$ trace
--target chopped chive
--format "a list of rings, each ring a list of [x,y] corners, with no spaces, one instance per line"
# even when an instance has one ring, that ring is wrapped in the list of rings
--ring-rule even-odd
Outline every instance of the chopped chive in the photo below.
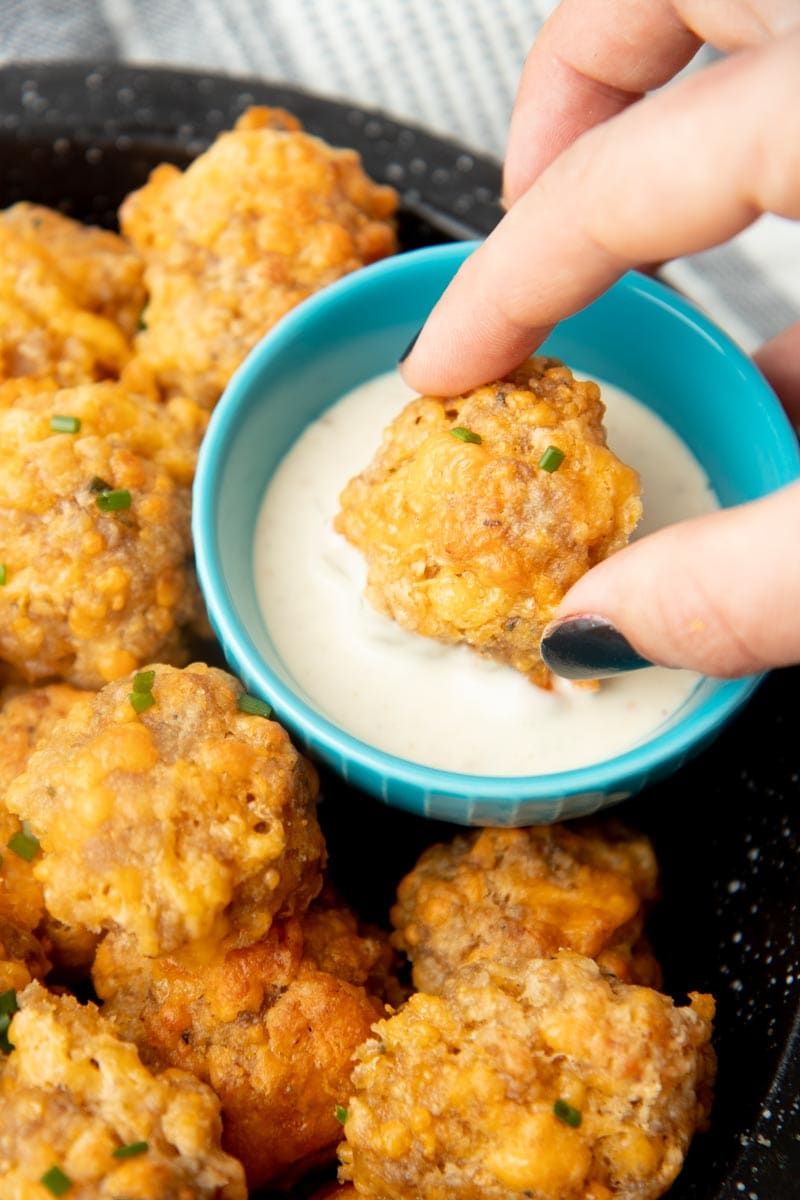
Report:
[[[7,566],[5,563],[0,563],[0,586],[5,585],[7,582],[8,575]]]
[[[50,429],[54,432],[70,434],[75,434],[79,432],[81,427],[81,419],[73,416],[55,414],[50,418]]]
[[[336,1105],[334,1112],[335,1119],[341,1124],[344,1125],[348,1116],[348,1109],[341,1105]]]
[[[576,1108],[563,1099],[559,1099],[554,1102],[553,1110],[555,1115],[558,1119],[574,1128],[578,1128],[581,1124],[582,1118],[581,1112]]]
[[[94,494],[105,493],[112,491],[112,486],[109,484],[99,476],[94,476],[87,489]]]
[[[54,1196],[59,1197],[65,1195],[73,1186],[72,1181],[59,1166],[54,1165],[40,1177],[40,1181]]]
[[[482,438],[480,434],[466,428],[460,427],[455,427],[450,429],[451,435],[464,442],[482,444]]]
[[[149,670],[137,673],[134,677],[132,686],[135,693],[147,693],[151,691],[155,678],[155,669]]]
[[[240,711],[249,714],[269,718],[272,713],[272,707],[260,698],[248,693],[241,693],[237,702],[237,706]]]
[[[10,989],[0,994],[0,1051],[8,1055],[14,1048],[8,1037],[8,1031],[13,1014],[18,1011],[17,995],[15,989]]]
[[[143,331],[147,329],[146,316],[148,306],[144,305],[138,316],[137,323],[137,331]]]
[[[103,512],[114,512],[130,508],[132,499],[130,491],[126,489],[116,489],[118,490],[99,491],[96,497],[96,502],[99,509]]]
[[[31,862],[40,849],[40,841],[31,831],[28,821],[23,821],[21,830],[15,832],[7,842],[8,849],[27,862]]]
[[[147,1141],[138,1141],[119,1146],[112,1151],[112,1157],[119,1159],[128,1159],[146,1153],[149,1149],[149,1145]]]
[[[129,694],[129,702],[136,713],[140,714],[150,708],[156,703],[156,699],[151,691],[134,691]]]
[[[551,445],[547,448],[539,461],[538,466],[547,472],[551,473],[557,470],[565,458],[565,453],[557,447]]]

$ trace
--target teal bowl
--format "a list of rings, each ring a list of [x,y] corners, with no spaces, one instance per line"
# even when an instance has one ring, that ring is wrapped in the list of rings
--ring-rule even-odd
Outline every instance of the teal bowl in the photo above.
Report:
[[[263,493],[281,459],[309,423],[350,389],[394,367],[400,354],[475,244],[453,243],[396,256],[348,276],[300,305],[260,342],[234,376],[213,415],[201,451],[194,491],[193,528],[199,576],[212,624],[231,667],[250,691],[266,699],[300,746],[356,787],[388,803],[421,815],[467,825],[528,825],[582,815],[619,802],[677,769],[707,744],[747,700],[760,679],[702,680],[687,701],[648,738],[624,753],[579,769],[521,777],[477,776],[430,768],[390,755],[349,734],[323,715],[285,667],[261,615],[252,568],[254,531]],[[543,349],[644,399],[681,437],[702,464],[723,507],[758,498],[794,480],[800,473],[797,439],[774,394],[744,353],[691,304],[650,278],[630,273],[591,305],[559,325]]]

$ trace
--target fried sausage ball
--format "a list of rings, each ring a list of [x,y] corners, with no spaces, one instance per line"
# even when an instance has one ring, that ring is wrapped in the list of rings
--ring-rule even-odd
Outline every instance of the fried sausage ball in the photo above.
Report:
[[[604,409],[596,383],[577,381],[558,360],[536,356],[500,380],[451,399],[420,397],[409,403],[387,430],[373,462],[344,489],[334,527],[365,555],[368,567],[367,597],[373,606],[411,631],[452,643],[462,643],[512,666],[543,687],[551,680],[539,651],[542,632],[568,588],[593,565],[624,545],[641,515],[638,476],[607,448],[602,421]]]
[[[27,1200],[48,1194],[41,1180],[55,1170],[57,1184],[86,1200],[108,1200],[120,1196],[132,1200],[247,1200],[242,1167],[220,1148],[221,1125],[218,1102],[208,1087],[183,1071],[173,1070],[155,1076],[143,1065],[134,1046],[121,1040],[94,1005],[80,1006],[73,997],[52,995],[33,983],[18,997],[20,1009],[14,1016],[8,1033],[14,1049],[4,1062],[0,1076],[0,1175],[4,1200]],[[123,1147],[138,1148],[137,1152],[114,1156]]]
[[[143,263],[129,245],[113,233],[85,226],[43,206],[21,203],[0,213],[0,380],[21,377],[49,378],[63,387],[117,377],[132,353],[131,342],[144,301]]]
[[[666,1190],[677,1175],[694,1131],[706,1126],[715,1062],[710,1040],[714,1004],[711,996],[692,994],[690,1007],[676,1007],[669,998],[651,989],[625,984],[603,973],[593,960],[563,951],[553,959],[467,966],[451,979],[442,997],[416,993],[401,1012],[375,1026],[376,1036],[360,1049],[344,1126],[346,1141],[339,1149],[342,1179],[352,1181],[359,1195],[383,1200],[434,1199],[504,1200],[520,1194],[540,1200],[653,1200]]]
[[[275,914],[302,911],[319,890],[324,846],[316,815],[317,778],[313,769],[292,747],[284,730],[276,722],[238,710],[241,685],[223,671],[196,664],[181,670],[160,664],[152,668],[151,705],[139,714],[131,702],[133,676],[112,683],[90,700],[77,703],[52,737],[31,756],[26,770],[12,782],[6,796],[7,807],[29,822],[44,851],[34,866],[49,911],[58,919],[96,931],[116,926],[133,934],[146,955],[172,950],[190,939],[222,936],[233,929],[242,944],[265,934]]]
[[[61,390],[25,384],[11,401],[6,390],[0,404],[0,562],[4,565],[5,583],[0,589],[0,655],[19,677],[32,683],[57,676],[79,687],[93,688],[129,672],[140,663],[158,656],[180,661],[183,655],[183,628],[203,610],[191,562],[190,495],[196,456],[207,418],[192,402],[177,399],[161,407],[113,382]]]
[[[144,316],[146,327],[136,339],[137,353],[153,366],[166,394],[186,394],[205,407],[213,406],[236,367],[260,337],[297,303],[342,275],[393,252],[397,248],[392,220],[397,201],[393,189],[375,184],[365,175],[356,151],[336,149],[303,132],[298,120],[279,110],[253,108],[182,173],[172,165],[158,166],[144,187],[127,198],[119,211],[122,230],[145,260],[149,300]]]
[[[510,829],[489,828],[458,836],[450,843],[427,848],[413,870],[401,881],[391,918],[396,930],[395,943],[412,959],[414,985],[423,992],[441,993],[450,975],[463,964],[512,957],[551,957],[558,949],[570,949],[599,961],[603,968],[626,981],[658,986],[661,972],[641,933],[647,908],[657,895],[658,868],[650,840],[628,830],[618,821]]]
[[[257,1187],[293,1168],[331,1156],[342,1132],[335,1108],[348,1093],[353,1052],[370,1034],[371,1025],[386,1012],[382,999],[391,970],[392,953],[387,937],[361,930],[349,910],[312,908],[305,916],[276,922],[263,941],[240,949],[223,943],[201,958],[189,946],[171,956],[149,959],[133,952],[127,937],[108,935],[99,949],[93,972],[95,987],[123,1037],[136,1042],[144,1060],[156,1069],[181,1066],[212,1085],[222,1103],[225,1148],[243,1162],[250,1187]]]

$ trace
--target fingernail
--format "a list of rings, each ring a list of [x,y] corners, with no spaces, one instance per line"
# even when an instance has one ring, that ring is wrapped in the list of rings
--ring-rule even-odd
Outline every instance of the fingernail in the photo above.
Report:
[[[613,624],[601,617],[593,616],[567,617],[548,626],[541,642],[542,657],[547,667],[557,675],[572,680],[598,679],[653,665],[640,655]]]
[[[420,328],[414,335],[399,358],[397,363],[403,363],[410,354],[416,343],[421,332]]]

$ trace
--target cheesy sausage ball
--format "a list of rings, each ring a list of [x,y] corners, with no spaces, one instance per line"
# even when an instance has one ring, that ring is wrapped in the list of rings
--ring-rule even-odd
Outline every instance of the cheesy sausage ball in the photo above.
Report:
[[[116,926],[133,934],[145,955],[171,950],[191,939],[222,936],[233,929],[242,944],[265,934],[275,914],[302,911],[319,890],[324,846],[316,815],[317,778],[313,769],[292,747],[284,730],[276,722],[238,710],[241,686],[224,672],[197,663],[183,670],[157,664],[147,673],[117,681],[74,707],[51,738],[36,751],[6,793],[7,807],[29,822],[44,851],[33,867],[43,885],[47,909],[58,919],[96,931]]]
[[[34,682],[57,676],[79,687],[95,688],[153,658],[182,659],[184,627],[203,610],[191,562],[190,493],[198,449],[207,416],[189,401],[176,400],[162,407],[111,382],[61,390],[24,384],[11,399],[7,389],[0,401],[0,558],[5,583],[0,588],[0,656],[21,679]]]
[[[129,245],[114,233],[82,225],[43,206],[21,203],[0,213],[0,380],[21,377],[50,379],[63,387],[116,377],[132,355],[132,339],[144,301],[143,263]]]
[[[210,1084],[221,1099],[225,1147],[243,1162],[250,1188],[333,1154],[342,1130],[336,1107],[348,1093],[353,1054],[386,1010],[382,1000],[391,977],[392,953],[386,936],[362,931],[348,910],[314,908],[302,917],[275,922],[264,941],[237,949],[223,942],[201,957],[189,946],[173,955],[150,959],[134,952],[127,937],[109,934],[100,946],[93,972],[96,989],[122,1036],[137,1043],[144,1061],[156,1069],[183,1067]]]
[[[396,930],[395,942],[412,959],[414,985],[424,992],[441,993],[450,975],[465,963],[510,957],[549,957],[563,948],[597,959],[604,968],[626,981],[659,985],[660,969],[641,934],[647,907],[656,898],[658,878],[657,862],[649,840],[626,829],[617,821],[511,829],[489,828],[456,837],[451,843],[432,846],[423,853],[414,869],[401,881],[391,918]]]
[[[556,359],[535,357],[500,380],[449,399],[422,397],[411,401],[386,431],[374,461],[344,489],[334,527],[364,554],[368,565],[367,599],[406,629],[450,643],[464,643],[525,673],[533,682],[547,687],[551,678],[539,654],[542,631],[569,587],[592,566],[625,544],[641,514],[638,474],[618,460],[606,444],[599,387],[593,382],[580,382]]]
[[[396,246],[392,217],[398,203],[393,189],[374,184],[364,172],[356,151],[333,148],[303,132],[298,121],[282,111],[254,108],[183,172],[168,164],[157,167],[144,187],[127,198],[120,211],[121,229],[145,260],[149,298],[144,317],[146,327],[136,339],[137,352],[153,367],[166,393],[189,395],[205,407],[213,406],[231,375],[258,339],[298,302],[344,274],[393,252]]]
[[[360,1049],[344,1126],[346,1141],[340,1148],[341,1178],[353,1182],[359,1196],[393,1200],[448,1198],[455,1200],[503,1200],[520,1195],[540,1200],[653,1200],[667,1190],[680,1169],[693,1133],[706,1125],[716,1058],[709,1043],[714,1006],[711,996],[692,994],[690,1007],[677,1007],[661,993],[604,976],[595,961],[564,951],[551,960],[467,966],[451,979],[442,997],[416,993],[399,1013],[375,1026],[376,1036]]]
[[[134,1046],[121,1040],[93,1004],[82,1006],[70,996],[53,996],[34,983],[18,996],[19,1010],[13,1017],[8,1035],[14,1049],[0,1067],[0,1175],[4,1200],[30,1200],[34,1197],[69,1193],[85,1200],[155,1200],[247,1200],[242,1166],[220,1149],[219,1103],[209,1088],[185,1072],[173,1069],[155,1077],[142,1063]]]

